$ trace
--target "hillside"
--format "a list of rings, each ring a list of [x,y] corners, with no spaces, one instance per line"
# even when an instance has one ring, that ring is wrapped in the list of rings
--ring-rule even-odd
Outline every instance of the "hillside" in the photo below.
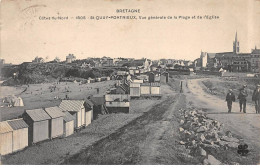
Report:
[[[65,77],[74,77],[78,78],[87,79],[90,77],[92,78],[111,75],[114,71],[114,69],[108,68],[109,69],[101,68],[81,68],[79,64],[74,63],[70,64],[62,63],[23,63],[19,65],[18,65],[9,66],[2,68],[1,75],[4,80],[5,78],[5,80],[2,85],[10,86],[17,85],[28,84],[47,83],[56,81]]]

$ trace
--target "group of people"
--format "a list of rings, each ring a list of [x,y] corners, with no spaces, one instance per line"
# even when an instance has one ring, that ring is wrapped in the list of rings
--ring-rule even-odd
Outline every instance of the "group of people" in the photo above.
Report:
[[[244,111],[242,112],[246,113],[246,105],[248,94],[246,90],[247,85],[245,85],[239,90],[239,94],[237,98],[238,100],[239,98],[240,112]],[[252,101],[256,102],[255,103],[255,107],[256,113],[260,113],[260,85],[257,85],[256,88],[253,93],[252,97]],[[229,89],[229,91],[226,96],[226,98],[228,109],[228,113],[231,113],[232,107],[232,102],[236,101],[235,100],[235,96],[232,90],[233,89]]]

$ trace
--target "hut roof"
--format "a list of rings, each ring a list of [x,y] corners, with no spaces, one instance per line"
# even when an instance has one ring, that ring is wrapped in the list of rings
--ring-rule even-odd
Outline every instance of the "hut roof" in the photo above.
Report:
[[[41,121],[51,119],[49,115],[42,109],[35,109],[31,110],[26,110],[25,113],[26,113],[30,116],[33,121]]]
[[[67,122],[71,121],[75,119],[74,116],[73,116],[68,112],[66,112],[68,111],[64,112],[64,116],[63,119],[66,123]]]
[[[10,125],[13,130],[23,129],[24,128],[28,128],[29,127],[26,123],[22,118],[18,119],[10,120],[7,121],[9,125]]]
[[[96,97],[92,96],[90,99],[91,103],[92,101],[94,105],[101,105],[105,104],[105,99],[102,95],[102,97]]]
[[[13,130],[10,125],[9,125],[7,121],[2,121],[4,122],[0,122],[0,126],[1,130],[0,128],[0,134],[9,132],[13,131]]]
[[[64,115],[64,114],[60,108],[56,106],[54,107],[45,108],[45,110],[50,117],[53,118],[63,117]]]
[[[64,111],[80,111],[82,106],[83,106],[84,102],[83,100],[62,100],[62,101],[59,107]]]

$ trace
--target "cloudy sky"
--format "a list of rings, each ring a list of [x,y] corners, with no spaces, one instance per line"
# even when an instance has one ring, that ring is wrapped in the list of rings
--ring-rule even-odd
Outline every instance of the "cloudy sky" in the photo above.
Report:
[[[6,62],[16,64],[27,61],[31,61],[36,56],[46,58],[50,61],[57,57],[64,61],[67,54],[72,53],[79,59],[90,57],[100,57],[105,56],[114,57],[123,57],[140,58],[144,57],[152,59],[167,58],[193,60],[200,56],[200,51],[217,52],[232,51],[232,45],[236,31],[238,32],[238,38],[240,42],[241,52],[250,52],[256,45],[260,47],[260,0],[155,0],[94,0],[96,1],[85,0],[2,0],[1,5],[1,49],[0,57],[6,60]],[[219,16],[219,19],[214,19],[210,20],[204,19],[191,19],[187,20],[181,19],[175,20],[171,19],[163,20],[93,20],[88,19],[84,20],[76,20],[75,16],[85,16],[88,18],[91,16],[127,16],[125,15],[148,16],[197,16],[212,15]],[[50,17],[55,16],[68,16],[70,20],[39,20],[40,16]],[[116,13],[116,9],[141,9],[139,14]]]

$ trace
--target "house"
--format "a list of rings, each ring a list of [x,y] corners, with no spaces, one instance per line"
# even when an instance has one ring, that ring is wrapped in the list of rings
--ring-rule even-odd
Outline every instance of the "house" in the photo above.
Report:
[[[106,95],[105,96],[105,104],[107,109],[109,113],[129,113],[130,101],[130,95],[126,94],[108,94]]]
[[[151,61],[145,58],[142,59],[134,60],[131,62],[131,67],[143,67],[142,70],[143,68],[143,72],[147,72],[150,71],[150,66],[152,65]]]
[[[113,66],[114,64],[113,63],[113,59],[108,57],[102,57],[101,63],[102,61],[102,66],[105,67]]]
[[[63,125],[64,137],[67,137],[73,134],[74,132],[74,122],[75,118],[68,112],[66,112],[68,111],[64,112],[63,121]]]
[[[251,65],[251,72],[258,73],[260,72],[260,49],[257,49],[256,45],[254,50],[253,48],[251,52],[251,57],[250,61]]]
[[[168,83],[169,79],[169,73],[165,71],[166,72],[161,73],[160,80],[161,83]]]
[[[55,138],[61,136],[63,136],[63,118],[64,114],[60,108],[56,106],[55,107],[51,107],[43,109],[46,111],[46,112],[51,118],[49,125],[49,137],[50,139]]]
[[[3,155],[9,154],[13,152],[12,147],[13,149],[13,134],[12,132],[13,130],[10,125],[9,125],[7,121],[2,121],[4,122],[0,122],[0,148],[1,146],[0,150],[0,154]]]
[[[49,120],[52,118],[42,109],[35,109],[31,110],[25,110],[25,111],[22,116],[24,120],[27,124],[29,126],[28,133],[29,134],[28,139],[29,144],[32,144],[49,139]]]
[[[78,129],[84,126],[85,126],[85,112],[84,101],[82,100],[62,100],[61,104],[60,104],[59,108],[61,108],[63,112],[68,111],[71,115],[75,117],[74,126],[77,130]]]
[[[76,57],[72,54],[68,54],[70,55],[66,56],[66,63],[71,63],[76,60]]]
[[[101,77],[101,81],[106,81],[107,79],[107,77]]]
[[[105,107],[105,97],[103,96],[91,96],[89,100],[93,103],[93,118],[94,120],[97,119],[99,114],[103,114],[107,113],[107,111]]]
[[[95,78],[96,83],[97,82],[101,82],[101,78],[100,77],[96,77],[98,78]]]
[[[28,146],[28,127],[29,127],[21,117],[20,119],[8,120],[7,123],[9,124],[13,131],[12,132],[13,136],[12,143],[12,152],[20,151],[21,150]]]
[[[140,97],[140,83],[130,83],[130,97]]]
[[[35,57],[34,61],[33,59],[32,62],[35,63],[44,63],[44,59],[41,57],[37,57],[39,56]]]

